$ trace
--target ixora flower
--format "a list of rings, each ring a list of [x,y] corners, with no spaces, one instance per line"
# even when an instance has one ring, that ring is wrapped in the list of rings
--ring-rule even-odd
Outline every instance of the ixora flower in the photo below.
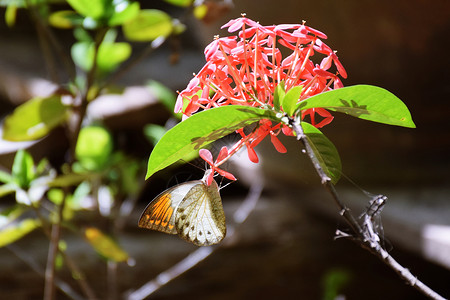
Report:
[[[340,77],[346,78],[347,74],[334,51],[322,41],[328,37],[324,33],[305,25],[305,21],[301,24],[285,24],[269,26],[264,26],[244,16],[240,18],[232,20],[223,26],[231,33],[237,32],[236,35],[221,38],[217,37],[205,49],[206,64],[190,82],[185,90],[179,93],[174,112],[182,112],[184,120],[197,111],[228,105],[243,105],[255,107],[275,109],[284,112],[283,107],[279,107],[274,101],[277,87],[281,84],[285,93],[296,87],[301,86],[298,103],[316,94],[343,87]],[[237,130],[242,138],[224,155],[220,155],[220,161],[224,161],[242,147],[247,146],[249,158],[252,162],[259,162],[254,147],[268,135],[277,150],[283,153],[287,151],[276,136],[282,131],[285,135],[293,135],[291,129],[282,123],[274,124],[269,120],[261,120],[251,133],[245,134],[243,129]],[[333,117],[325,108],[315,108],[302,111],[301,119],[308,117],[312,125],[319,128],[331,123]],[[215,166],[212,162],[212,157],[201,155],[211,166]],[[318,57],[317,63],[312,62],[313,56]]]

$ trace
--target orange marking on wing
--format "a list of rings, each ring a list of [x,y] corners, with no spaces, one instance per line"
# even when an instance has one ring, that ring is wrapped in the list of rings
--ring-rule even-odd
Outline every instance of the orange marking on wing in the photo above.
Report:
[[[171,194],[167,194],[162,196],[153,208],[153,211],[152,216],[155,218],[149,222],[155,225],[160,225],[160,224],[164,227],[166,227],[171,217],[173,212],[173,208],[170,206],[171,202]]]

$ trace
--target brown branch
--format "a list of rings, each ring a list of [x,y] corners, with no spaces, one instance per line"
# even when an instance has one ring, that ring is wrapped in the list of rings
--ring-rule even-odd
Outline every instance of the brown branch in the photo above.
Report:
[[[422,282],[407,269],[397,262],[380,244],[380,240],[377,234],[374,235],[373,232],[363,227],[359,224],[339,197],[335,188],[331,181],[322,168],[317,157],[314,153],[310,144],[301,126],[299,118],[295,119],[290,119],[289,122],[297,136],[297,140],[301,141],[305,147],[307,154],[311,160],[316,171],[320,177],[323,185],[329,192],[333,198],[339,209],[340,213],[351,228],[354,233],[348,234],[338,232],[341,236],[350,237],[361,246],[379,258],[392,269],[407,283],[431,299],[440,300],[444,300],[444,298]]]
[[[26,3],[30,10],[30,14],[32,19],[35,24],[41,46],[51,79],[56,83],[61,83],[56,69],[55,58],[49,46],[52,45],[56,53],[59,57],[66,71],[68,76],[73,80],[75,77],[75,73],[74,66],[70,58],[64,50],[62,46],[59,42],[54,33],[43,20],[38,10],[39,8],[28,0],[26,2]]]
[[[58,216],[58,220],[52,225],[51,230],[49,247],[47,259],[47,263],[45,273],[44,300],[51,300],[55,299],[56,290],[55,283],[56,260],[56,256],[58,252],[61,230],[61,224],[63,217],[63,212],[65,205],[65,200],[59,205]],[[64,195],[64,199],[65,199],[67,195]]]
[[[76,280],[87,298],[88,299],[97,299],[92,289],[87,282],[85,274],[80,270],[75,262],[62,250],[58,246],[58,252],[62,255],[64,260],[72,274],[76,274],[77,280]],[[32,207],[38,218],[40,220],[43,231],[49,240],[51,239],[51,226],[48,221],[44,218],[40,212],[38,207],[32,202]],[[55,278],[55,283],[58,288],[70,296],[71,298],[75,299],[78,297],[73,297],[70,295],[68,293],[64,287],[69,285],[57,278]],[[40,269],[35,267],[35,264],[30,263],[30,261],[22,259],[34,270],[45,278],[45,271],[39,272]],[[20,255],[17,255],[20,259]]]
[[[22,250],[14,244],[10,244],[5,247],[9,250],[20,259],[25,263],[35,272],[40,276],[45,277],[45,272],[43,268],[34,260],[33,260],[32,256]],[[55,285],[70,298],[76,300],[81,300],[86,299],[74,291],[70,285],[63,281],[58,278],[55,278]],[[95,298],[89,298],[92,299],[97,299]]]

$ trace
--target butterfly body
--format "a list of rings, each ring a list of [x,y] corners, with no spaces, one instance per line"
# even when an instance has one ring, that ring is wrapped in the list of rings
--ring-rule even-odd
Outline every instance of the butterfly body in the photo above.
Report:
[[[209,186],[205,182],[205,180],[197,180],[179,184],[163,192],[150,202],[140,217],[138,225],[144,228],[155,230],[171,234],[177,234],[182,238],[199,246],[206,246],[219,243],[225,236],[226,232],[225,217],[217,183],[213,180]]]

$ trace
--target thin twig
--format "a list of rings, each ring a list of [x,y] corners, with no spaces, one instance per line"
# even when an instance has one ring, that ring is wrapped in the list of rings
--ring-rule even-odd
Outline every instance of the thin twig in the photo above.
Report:
[[[45,271],[39,265],[36,261],[32,259],[32,256],[25,252],[17,246],[12,244],[6,246],[8,250],[9,250],[20,259],[25,263],[34,271],[40,276],[45,277]],[[55,280],[55,285],[63,292],[72,299],[77,300],[84,300],[85,298],[78,294],[65,282],[57,278]]]
[[[92,289],[87,282],[85,274],[80,270],[75,262],[70,258],[65,251],[58,247],[59,254],[61,254],[71,273],[76,276],[77,280],[76,281],[87,298],[88,299],[98,299]],[[49,240],[51,240],[51,226],[47,220],[40,212],[38,207],[32,202],[32,206],[39,220],[40,220],[43,231]],[[57,283],[56,281],[62,282],[57,277],[55,283]],[[57,284],[57,287],[60,288],[61,287]],[[44,272],[42,270],[42,275]],[[30,265],[32,268],[34,267]],[[44,275],[41,276],[45,277]]]
[[[108,298],[106,299],[113,300],[114,300],[118,299],[118,282],[117,273],[118,263],[114,261],[110,260],[108,260],[106,264],[107,266],[107,292]]]
[[[133,58],[126,64],[115,73],[108,78],[101,86],[99,90],[103,89],[109,85],[117,81],[125,75],[132,69],[140,63],[155,50],[159,48],[167,39],[163,37],[160,37],[152,42],[141,51],[138,55]]]
[[[36,29],[40,45],[44,58],[50,78],[53,82],[58,83],[58,77],[56,69],[56,64],[49,45],[47,37],[43,28],[45,26],[42,22],[38,9],[35,5],[31,4],[29,0],[26,0],[26,4],[29,9],[31,19],[35,24]]]
[[[56,291],[55,286],[56,257],[59,249],[59,244],[61,232],[61,223],[63,220],[63,213],[65,205],[65,199],[67,195],[65,193],[63,200],[59,206],[58,211],[58,218],[56,222],[52,225],[51,230],[49,247],[46,267],[45,274],[44,299],[47,300],[51,300],[55,299],[55,295]]]
[[[52,80],[56,83],[60,83],[59,77],[56,71],[56,65],[52,54],[49,46],[52,45],[56,53],[59,57],[69,77],[73,80],[75,76],[74,66],[67,54],[58,40],[55,36],[53,32],[46,23],[44,23],[38,11],[38,8],[28,0],[25,2],[30,9],[31,16],[36,25],[36,27],[41,45],[44,53],[44,57],[48,66],[49,71]]]
[[[346,237],[350,237],[364,248],[379,258],[399,275],[404,280],[410,285],[414,287],[429,298],[439,300],[446,300],[444,298],[422,282],[407,269],[397,262],[380,244],[380,239],[375,237],[369,230],[364,230],[363,228],[356,220],[350,212],[350,211],[340,199],[335,188],[330,179],[326,174],[320,165],[319,161],[313,151],[309,141],[301,126],[299,117],[296,119],[290,119],[289,122],[297,136],[297,139],[301,141],[305,147],[307,153],[321,179],[323,185],[328,190],[339,208],[341,214],[352,229],[353,234],[345,234]]]

